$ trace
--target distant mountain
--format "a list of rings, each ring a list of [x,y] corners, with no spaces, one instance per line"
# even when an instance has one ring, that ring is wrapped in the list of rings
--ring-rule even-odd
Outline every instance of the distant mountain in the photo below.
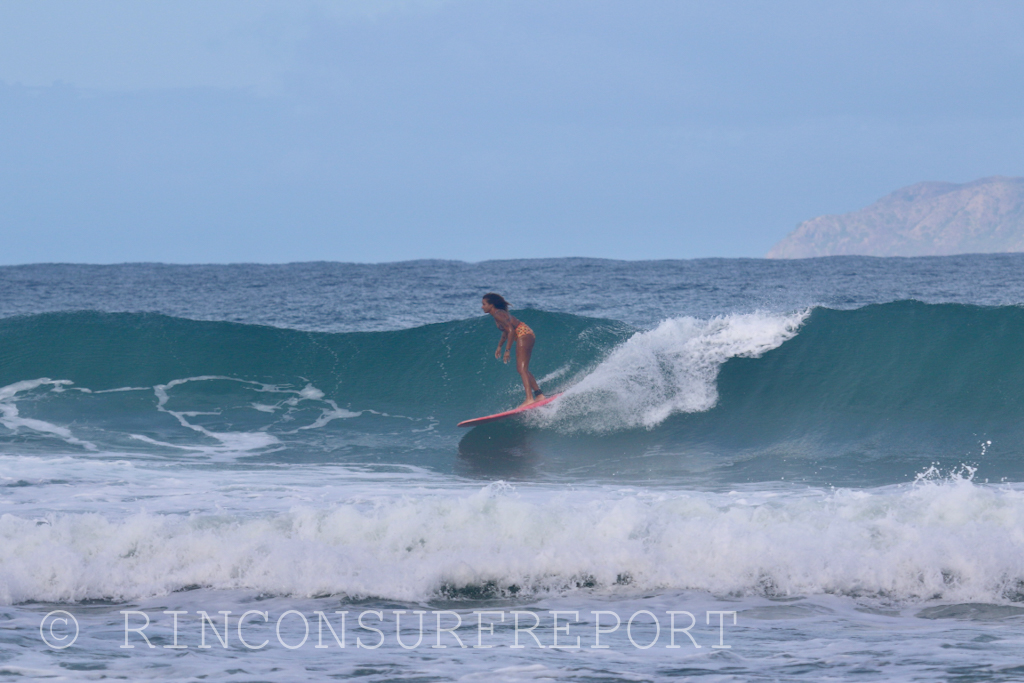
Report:
[[[766,258],[799,258],[836,255],[913,256],[1024,251],[1024,179],[995,176],[963,184],[923,182],[898,190],[863,209],[848,214],[819,216],[801,224],[767,253]]]

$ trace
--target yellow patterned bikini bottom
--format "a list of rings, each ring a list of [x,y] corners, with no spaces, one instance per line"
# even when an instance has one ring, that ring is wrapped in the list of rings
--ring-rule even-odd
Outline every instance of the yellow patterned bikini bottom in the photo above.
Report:
[[[522,322],[521,321],[515,329],[515,335],[517,339],[525,335],[529,335],[536,336],[532,329],[529,326]]]

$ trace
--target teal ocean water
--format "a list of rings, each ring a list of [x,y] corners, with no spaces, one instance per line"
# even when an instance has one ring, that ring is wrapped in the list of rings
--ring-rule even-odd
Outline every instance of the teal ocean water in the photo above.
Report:
[[[1024,270],[1024,256],[998,255],[911,259],[732,260],[625,262],[573,259],[481,263],[297,264],[280,266],[40,265],[0,269],[0,674],[37,678],[316,680],[328,676],[374,680],[528,679],[607,680],[1015,680],[1024,665],[1015,645],[1024,635]],[[522,400],[518,375],[492,357],[499,332],[479,310],[480,294],[500,290],[538,335],[532,368],[545,390],[566,392],[558,402],[519,419],[459,430],[457,421],[509,408]]]

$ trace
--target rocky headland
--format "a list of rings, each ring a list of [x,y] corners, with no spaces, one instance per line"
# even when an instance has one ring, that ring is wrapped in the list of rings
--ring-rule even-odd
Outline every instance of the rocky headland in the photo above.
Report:
[[[800,258],[836,255],[913,256],[1024,251],[1024,179],[996,176],[961,184],[941,182],[923,182],[897,190],[864,209],[841,215],[824,215],[804,222],[766,253],[767,258]]]

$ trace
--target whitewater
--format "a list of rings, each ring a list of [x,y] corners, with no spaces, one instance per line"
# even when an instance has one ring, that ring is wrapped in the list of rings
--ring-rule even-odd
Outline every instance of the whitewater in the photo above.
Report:
[[[996,255],[909,259],[837,258],[790,261],[731,260],[626,262],[574,259],[486,263],[298,264],[280,266],[42,265],[0,269],[0,674],[37,679],[318,680],[326,676],[373,680],[793,680],[1015,680],[1024,664],[1016,646],[1024,635],[1024,295],[1023,256]],[[522,391],[516,372],[492,358],[498,332],[478,308],[482,292],[501,291],[539,337],[531,368],[546,390],[566,392],[560,401],[523,418],[460,431],[457,421],[515,405]]]

